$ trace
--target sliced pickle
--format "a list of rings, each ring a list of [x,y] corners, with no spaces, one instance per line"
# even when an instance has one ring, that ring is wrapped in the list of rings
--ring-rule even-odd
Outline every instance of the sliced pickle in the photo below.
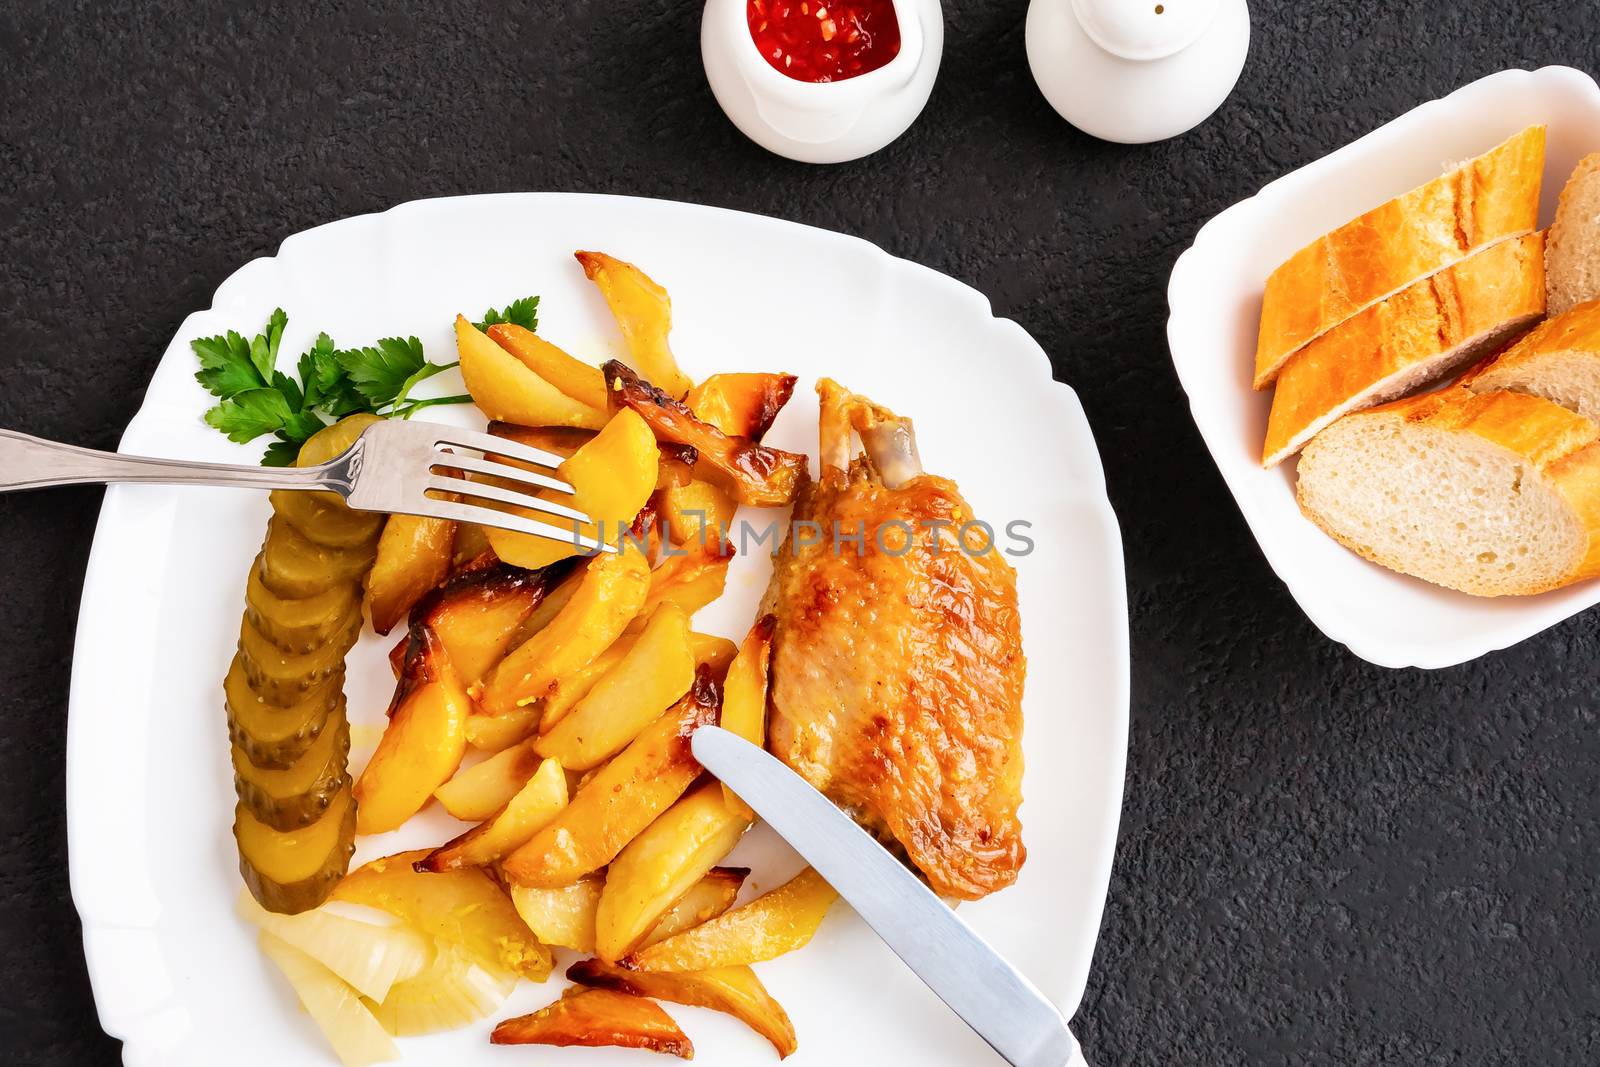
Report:
[[[386,517],[383,513],[358,511],[340,503],[329,503],[324,493],[287,490],[275,490],[269,495],[275,512],[311,541],[331,547],[349,548],[372,544],[379,535]]]
[[[336,671],[315,688],[306,691],[296,703],[286,706],[273,704],[251,687],[240,656],[236,656],[224,684],[230,738],[257,767],[277,770],[288,769],[300,759],[316,740],[335,712],[343,713],[343,671]]]
[[[321,817],[340,788],[347,783],[346,763],[350,745],[348,725],[341,710],[331,717],[309,749],[289,768],[278,770],[257,767],[236,744],[232,748],[236,793],[256,818],[276,830],[285,832],[307,826]]]
[[[288,598],[307,598],[323,592],[337,584],[360,581],[375,559],[375,539],[371,544],[352,548],[337,548],[318,545],[303,535],[278,514],[269,521],[267,536],[261,551],[259,566],[262,580],[268,589],[280,596]]]
[[[282,706],[295,702],[301,693],[314,688],[343,667],[346,654],[358,636],[361,618],[358,613],[345,630],[313,651],[306,653],[286,652],[266,638],[247,615],[241,623],[239,650],[244,671],[252,689],[272,703]]]
[[[291,652],[305,653],[315,650],[354,625],[359,627],[360,591],[356,583],[339,583],[316,595],[304,598],[283,598],[274,593],[261,581],[259,556],[247,582],[246,599],[246,615],[262,634],[278,647]]]
[[[322,903],[346,871],[354,850],[356,808],[349,787],[338,790],[324,815],[311,825],[284,834],[257,820],[243,802],[236,806],[234,832],[240,855],[241,876],[258,902],[269,911],[286,914],[300,913]]]
[[[297,466],[304,467],[324,463],[344,453],[368,426],[383,420],[380,416],[363,413],[348,416],[312,435],[302,446],[297,458]],[[339,499],[336,494],[322,493],[318,496]]]

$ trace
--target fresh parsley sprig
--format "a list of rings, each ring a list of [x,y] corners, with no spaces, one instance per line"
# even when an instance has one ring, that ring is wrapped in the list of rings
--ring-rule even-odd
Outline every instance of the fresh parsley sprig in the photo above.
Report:
[[[239,444],[270,434],[275,436],[262,459],[263,466],[288,466],[294,463],[303,442],[330,422],[358,412],[404,418],[431,406],[471,402],[466,394],[412,400],[411,391],[424,380],[460,364],[428,362],[418,338],[387,337],[366,348],[339,349],[325,332],[297,361],[298,381],[277,370],[278,356],[287,315],[275,308],[263,332],[248,340],[235,332],[194,341],[191,345],[201,365],[195,378],[220,401],[205,413],[205,421]],[[536,331],[538,296],[513,301],[503,312],[489,309],[480,328],[507,321]]]

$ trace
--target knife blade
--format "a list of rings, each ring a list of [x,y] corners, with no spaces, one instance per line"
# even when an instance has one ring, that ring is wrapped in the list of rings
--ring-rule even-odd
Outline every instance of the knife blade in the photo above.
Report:
[[[1082,1062],[1079,1048],[1060,1012],[1028,979],[1002,957],[932,891],[828,799],[770,754],[733,733],[711,725],[697,729],[690,740],[695,758],[735,792],[827,880],[898,957],[973,1030],[1013,1067],[1055,1067]]]

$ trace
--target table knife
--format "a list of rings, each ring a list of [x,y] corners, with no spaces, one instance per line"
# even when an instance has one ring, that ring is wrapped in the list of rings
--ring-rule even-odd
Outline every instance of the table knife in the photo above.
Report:
[[[1088,1067],[1059,1010],[1023,975],[992,948],[920,880],[823,795],[771,755],[737,735],[715,726],[697,728],[690,744],[697,760],[726,784],[826,879],[901,960],[1012,1067]]]

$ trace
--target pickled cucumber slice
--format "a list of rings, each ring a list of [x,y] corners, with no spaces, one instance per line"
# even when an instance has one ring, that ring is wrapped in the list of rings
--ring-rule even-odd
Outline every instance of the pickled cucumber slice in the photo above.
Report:
[[[312,435],[302,446],[297,458],[297,467],[313,466],[324,463],[344,453],[368,426],[383,420],[380,416],[366,413],[348,416]],[[338,498],[336,494],[324,493],[319,496]]]
[[[280,596],[288,598],[307,598],[323,592],[339,583],[358,582],[370,567],[375,557],[376,543],[350,548],[340,548],[318,545],[302,534],[276,513],[269,522],[267,536],[261,551],[259,566],[262,580],[268,589]]]
[[[269,701],[281,706],[293,703],[300,693],[315,687],[343,666],[345,655],[358,636],[361,621],[359,613],[350,626],[323,645],[308,653],[286,652],[267,639],[247,616],[241,623],[239,649],[247,679],[254,690]]]
[[[341,710],[332,716],[309,749],[290,767],[278,770],[257,767],[237,745],[231,746],[237,796],[257,819],[277,830],[285,832],[310,825],[323,815],[336,793],[348,782],[346,763],[350,745],[349,727]]]
[[[359,587],[354,583],[339,583],[316,595],[304,598],[282,598],[265,586],[260,576],[260,559],[259,555],[246,585],[246,615],[259,631],[275,645],[289,652],[306,653],[321,647],[353,625],[359,627],[360,599]]]
[[[356,807],[349,788],[339,789],[322,818],[309,826],[286,833],[279,832],[255,818],[243,802],[236,805],[234,832],[240,855],[240,872],[251,893],[266,910],[286,914],[300,913],[322,903],[346,871],[354,849]]]
[[[295,764],[313,744],[336,711],[343,713],[343,670],[335,672],[317,686],[303,693],[298,701],[288,706],[275,705],[251,687],[240,656],[236,656],[224,683],[230,738],[256,766],[266,769],[287,769]]]
[[[324,494],[287,490],[276,490],[269,495],[274,510],[311,541],[332,547],[357,547],[373,542],[380,534],[386,515],[379,513],[354,510],[341,503],[328,503]]]

